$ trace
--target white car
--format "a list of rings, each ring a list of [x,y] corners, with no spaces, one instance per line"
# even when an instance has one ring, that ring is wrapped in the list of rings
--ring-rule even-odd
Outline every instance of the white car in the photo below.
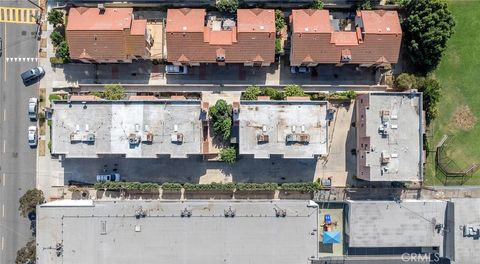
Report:
[[[29,126],[28,129],[28,142],[29,146],[34,147],[38,146],[37,145],[38,140],[37,131],[37,127],[35,126]]]
[[[187,74],[188,72],[188,67],[186,66],[168,65],[167,66],[166,64],[165,69],[166,74]]]
[[[38,99],[33,97],[29,99],[28,108],[28,115],[30,119],[36,119],[37,117],[37,113]]]
[[[111,173],[113,174],[103,175],[97,175],[97,182],[116,182],[120,181],[120,174],[118,173]]]

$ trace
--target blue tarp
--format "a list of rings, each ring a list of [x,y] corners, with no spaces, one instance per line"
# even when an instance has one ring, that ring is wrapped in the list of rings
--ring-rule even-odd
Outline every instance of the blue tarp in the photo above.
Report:
[[[340,243],[341,241],[340,232],[336,231],[329,232],[325,231],[323,233],[323,244],[327,244]]]

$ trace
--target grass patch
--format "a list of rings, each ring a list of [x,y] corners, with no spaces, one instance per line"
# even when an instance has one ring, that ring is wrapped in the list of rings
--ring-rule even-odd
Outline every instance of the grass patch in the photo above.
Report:
[[[469,166],[473,163],[480,161],[480,128],[478,124],[467,130],[461,128],[452,120],[456,120],[455,115],[460,107],[468,107],[475,118],[480,118],[480,93],[478,89],[480,78],[479,56],[480,52],[480,35],[472,33],[472,29],[480,28],[480,20],[478,20],[478,10],[480,10],[480,1],[455,1],[451,0],[447,1],[456,21],[455,33],[448,43],[448,47],[438,68],[435,72],[436,77],[442,85],[442,98],[438,105],[439,115],[432,123],[433,137],[432,148],[439,142],[444,134],[453,135],[455,139],[447,153],[459,167],[464,168]],[[443,184],[444,177],[435,173],[434,155],[430,155],[427,160],[426,179],[425,183],[429,185]],[[480,185],[480,170],[464,184],[471,185]]]

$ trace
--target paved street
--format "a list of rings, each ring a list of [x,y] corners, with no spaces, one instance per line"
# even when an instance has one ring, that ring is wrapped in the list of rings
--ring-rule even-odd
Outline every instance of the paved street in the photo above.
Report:
[[[20,216],[18,210],[18,199],[27,190],[35,187],[35,178],[36,162],[35,149],[29,149],[27,142],[27,126],[35,124],[27,118],[27,107],[28,97],[37,96],[38,85],[24,86],[19,75],[24,71],[36,65],[35,59],[37,55],[37,42],[35,38],[36,24],[0,23],[0,35],[3,40],[3,54],[1,58],[0,73],[0,168],[0,235],[1,239],[0,258],[0,263],[14,263],[17,250],[32,238],[28,220]],[[0,6],[29,7],[34,7],[25,0],[1,0]],[[26,58],[22,60],[6,62],[6,57],[13,58]]]

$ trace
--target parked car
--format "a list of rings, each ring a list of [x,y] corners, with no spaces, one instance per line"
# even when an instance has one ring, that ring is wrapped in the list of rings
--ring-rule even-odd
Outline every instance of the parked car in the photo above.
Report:
[[[118,173],[111,173],[113,174],[105,175],[97,175],[97,182],[116,182],[120,181],[120,174]]]
[[[290,67],[290,71],[292,74],[301,73],[308,73],[312,70],[308,67],[302,66],[292,66]]]
[[[44,76],[45,72],[43,68],[39,66],[22,73],[21,76],[22,79],[24,83],[30,83]]]
[[[28,115],[30,119],[35,119],[37,118],[38,106],[38,99],[34,97],[33,97],[29,99],[28,108]]]
[[[188,67],[186,66],[168,65],[167,66],[166,64],[165,69],[166,74],[187,74],[188,72]]]
[[[37,145],[38,140],[37,131],[37,127],[35,126],[29,126],[28,129],[28,143],[30,147],[36,147]]]

